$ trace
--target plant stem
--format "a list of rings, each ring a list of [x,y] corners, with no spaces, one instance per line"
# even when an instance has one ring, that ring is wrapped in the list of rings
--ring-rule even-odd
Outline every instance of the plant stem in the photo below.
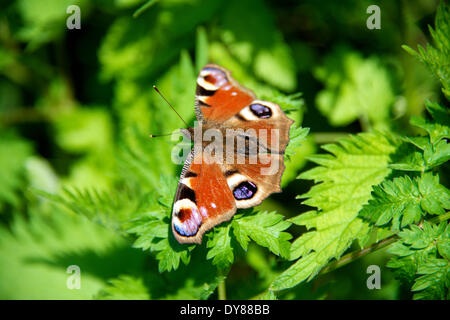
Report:
[[[385,247],[393,243],[398,239],[397,235],[393,235],[385,239],[366,248],[356,252],[351,252],[347,254],[342,257],[337,261],[331,263],[320,272],[320,275],[325,274],[341,267],[362,257],[372,252]]]
[[[221,300],[226,300],[226,290],[225,279],[227,278],[225,278],[221,280],[218,285],[218,299]]]
[[[134,18],[136,18],[146,10],[157,2],[157,0],[149,0],[148,2],[143,5],[138,9],[134,12],[133,17]]]
[[[385,247],[395,242],[398,238],[397,234],[395,234],[378,242],[366,248],[356,252],[351,252],[347,254],[342,257],[337,261],[331,263],[320,272],[321,275],[332,271],[343,266],[360,258],[372,252]],[[429,220],[428,221],[434,224],[440,223],[449,219],[450,219],[450,212],[445,213],[447,214],[440,215]]]

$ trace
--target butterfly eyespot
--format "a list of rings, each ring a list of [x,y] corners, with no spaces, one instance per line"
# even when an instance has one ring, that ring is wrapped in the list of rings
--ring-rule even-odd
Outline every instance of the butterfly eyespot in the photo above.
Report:
[[[183,222],[190,217],[191,213],[191,209],[189,208],[182,208],[177,212],[177,216],[180,221]]]
[[[259,118],[269,118],[272,116],[272,112],[270,108],[266,106],[259,104],[254,104],[250,105],[250,110],[251,110],[253,114]]]
[[[237,186],[233,189],[233,194],[235,199],[238,200],[244,200],[252,198],[255,194],[257,190],[257,186],[252,182],[248,181],[243,181],[245,182],[242,182]]]
[[[215,84],[216,80],[214,76],[213,78],[213,76],[209,74],[210,75],[206,75],[204,78],[204,80],[208,82],[208,83]]]
[[[204,89],[208,91],[215,91],[227,83],[227,77],[225,73],[221,70],[216,68],[204,68],[200,73],[197,83]]]
[[[196,235],[202,223],[202,219],[199,212],[197,208],[193,206],[185,206],[188,204],[186,201],[180,200],[176,206],[174,213],[173,224],[175,231],[180,235],[189,237]]]

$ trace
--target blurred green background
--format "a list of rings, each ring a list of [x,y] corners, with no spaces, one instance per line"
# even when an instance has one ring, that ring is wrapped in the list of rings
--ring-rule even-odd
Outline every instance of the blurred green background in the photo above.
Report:
[[[183,117],[192,125],[195,118],[194,109],[195,79],[200,68],[209,61],[230,69],[234,78],[263,98],[279,103],[298,124],[311,129],[308,139],[290,161],[283,179],[283,192],[263,202],[262,208],[276,211],[289,218],[307,209],[294,197],[308,190],[313,182],[295,179],[298,173],[312,166],[306,159],[324,143],[332,142],[346,134],[377,129],[414,134],[408,119],[423,112],[425,99],[442,99],[439,85],[422,64],[400,47],[405,43],[413,48],[429,41],[428,24],[433,25],[437,1],[422,0],[400,1],[226,0],[205,1],[195,0],[79,0],[2,0],[0,18],[0,299],[84,299],[108,297],[121,298],[218,298],[198,281],[211,265],[199,258],[175,271],[159,274],[154,254],[132,247],[133,237],[120,227],[142,198],[161,189],[161,174],[177,180],[181,167],[170,162],[170,152],[175,142],[168,138],[148,139],[149,134],[172,132],[184,125],[151,88],[155,83]],[[382,268],[382,290],[367,290],[367,265],[385,265],[388,255],[382,250],[352,264],[301,285],[283,297],[287,299],[401,299],[412,297],[387,268]],[[240,252],[227,280],[227,298],[250,299],[265,289],[276,272],[289,265],[256,246],[250,246],[248,253]],[[66,267],[76,264],[83,270],[81,290],[68,290]],[[381,7],[381,30],[368,30],[366,8],[373,3]],[[66,8],[73,3],[81,8],[81,29],[68,30]],[[61,196],[67,206],[50,200],[37,190]],[[95,212],[86,212],[86,207],[100,199],[107,203],[108,210],[97,204]],[[121,286],[126,286],[128,295],[121,296]],[[147,287],[148,295],[142,293],[141,286]],[[79,203],[80,196],[87,204]]]

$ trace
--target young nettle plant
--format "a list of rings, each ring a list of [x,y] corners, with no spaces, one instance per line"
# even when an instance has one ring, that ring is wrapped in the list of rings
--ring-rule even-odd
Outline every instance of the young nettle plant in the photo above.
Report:
[[[293,223],[316,229],[302,235],[293,242],[291,248],[291,259],[299,259],[273,281],[270,290],[275,291],[290,288],[317,275],[320,271],[325,272],[345,264],[369,252],[392,244],[388,251],[395,255],[386,266],[393,268],[399,278],[414,283],[411,289],[415,299],[448,299],[450,283],[450,229],[448,224],[450,204],[450,191],[440,183],[440,173],[450,157],[450,120],[449,109],[427,100],[426,107],[431,117],[412,117],[411,124],[424,130],[425,136],[412,137],[386,133],[359,134],[322,147],[332,155],[318,155],[312,158],[319,166],[301,174],[300,178],[321,182],[299,198],[306,198],[305,203],[319,209],[305,213],[289,220]],[[436,47],[428,46],[426,50],[419,46],[419,55],[444,86],[442,90],[448,100],[449,74],[448,56],[450,49],[450,16],[448,7],[443,4],[438,9],[436,20],[436,31],[430,28]],[[339,258],[355,239],[363,249]],[[331,259],[339,259],[323,270]]]

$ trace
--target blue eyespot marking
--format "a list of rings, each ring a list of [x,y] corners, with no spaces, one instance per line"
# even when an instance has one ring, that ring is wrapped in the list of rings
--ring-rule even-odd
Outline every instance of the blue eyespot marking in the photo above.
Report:
[[[173,221],[173,225],[176,232],[182,236],[190,237],[196,235],[202,223],[202,219],[198,210],[195,206],[190,208],[182,208],[177,212],[175,212],[175,216]]]
[[[233,193],[234,196],[236,200],[244,200],[249,199],[253,197],[257,190],[256,186],[253,182],[247,181],[244,182],[241,182],[238,186],[234,188]]]
[[[252,104],[251,106],[250,104],[250,109],[253,114],[259,118],[269,118],[272,116],[272,112],[270,108],[266,106],[259,104]]]

